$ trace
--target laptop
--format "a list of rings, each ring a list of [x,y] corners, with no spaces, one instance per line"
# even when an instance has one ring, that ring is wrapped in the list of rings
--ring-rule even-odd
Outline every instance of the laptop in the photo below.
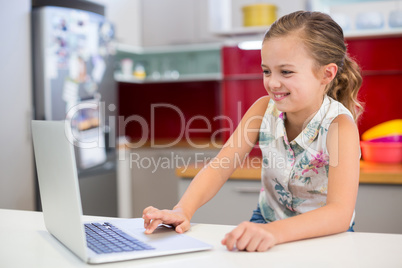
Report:
[[[144,223],[142,218],[128,219],[116,218],[106,222],[83,222],[81,201],[73,143],[70,142],[71,130],[67,121],[34,121],[32,123],[32,130],[34,149],[39,185],[40,194],[45,224],[48,231],[63,244],[85,262],[94,264],[143,258],[182,253],[209,250],[212,246],[189,236],[185,234],[178,234],[173,229],[161,224],[153,234],[145,234]],[[111,246],[107,240],[111,240],[115,244]]]

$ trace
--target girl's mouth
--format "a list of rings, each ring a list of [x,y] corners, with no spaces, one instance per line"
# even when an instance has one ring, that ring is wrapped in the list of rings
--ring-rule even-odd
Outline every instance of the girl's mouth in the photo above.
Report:
[[[274,101],[279,101],[283,99],[289,95],[290,95],[290,93],[286,93],[276,94],[273,93]]]

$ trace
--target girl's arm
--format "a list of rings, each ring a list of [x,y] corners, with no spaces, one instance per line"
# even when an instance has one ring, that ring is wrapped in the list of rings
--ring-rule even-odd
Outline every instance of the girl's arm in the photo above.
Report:
[[[209,201],[219,190],[237,167],[238,163],[236,161],[244,159],[254,146],[257,140],[262,119],[269,101],[269,97],[262,97],[255,102],[246,113],[236,129],[215,158],[210,161],[194,178],[179,202],[172,210],[159,210],[153,207],[147,207],[143,212],[144,224],[146,229],[146,233],[152,233],[158,225],[162,223],[174,225],[177,232],[181,233],[190,229],[190,220],[197,209]]]
[[[226,235],[222,242],[230,250],[236,246],[239,250],[256,251],[264,251],[277,244],[309,238],[322,236],[342,232],[348,229],[354,211],[358,188],[359,180],[359,163],[360,159],[359,142],[359,135],[356,125],[350,117],[346,115],[339,115],[332,123],[329,129],[327,140],[327,145],[330,157],[328,183],[327,201],[325,206],[312,211],[289,218],[266,224],[258,224],[247,222],[242,223],[231,232]]]

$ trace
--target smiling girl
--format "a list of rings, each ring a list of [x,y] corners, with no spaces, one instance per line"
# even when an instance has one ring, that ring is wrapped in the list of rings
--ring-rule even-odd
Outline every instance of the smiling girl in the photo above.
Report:
[[[253,147],[258,142],[263,158],[262,177],[262,187],[257,208],[249,221],[241,223],[223,238],[222,242],[229,250],[264,251],[280,243],[321,236],[352,230],[354,219],[354,209],[357,195],[359,176],[359,135],[355,122],[362,109],[356,97],[362,81],[358,65],[348,57],[342,30],[328,15],[322,13],[298,11],[282,17],[271,26],[264,38],[261,51],[262,67],[264,78],[264,87],[269,95],[256,101],[243,117],[238,127],[213,161],[198,173],[177,205],[171,210],[161,210],[151,207],[144,209],[143,215],[146,233],[151,233],[161,223],[173,225],[179,234],[190,229],[190,221],[196,210],[211,199],[228,179],[236,167],[236,159],[246,157]],[[278,165],[272,159],[272,155],[285,161],[277,161]]]

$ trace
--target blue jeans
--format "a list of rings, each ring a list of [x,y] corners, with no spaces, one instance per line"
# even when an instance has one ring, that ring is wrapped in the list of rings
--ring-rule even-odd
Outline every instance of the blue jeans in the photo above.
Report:
[[[251,216],[250,222],[257,223],[268,223],[262,215],[261,212],[259,205],[258,205],[256,209],[253,211],[252,218]],[[355,222],[353,222],[349,229],[348,228],[347,232],[354,232],[353,226],[355,225]]]
[[[260,207],[258,204],[257,207],[255,210],[253,210],[252,218],[251,216],[250,222],[257,223],[268,223],[262,215],[261,212]]]

